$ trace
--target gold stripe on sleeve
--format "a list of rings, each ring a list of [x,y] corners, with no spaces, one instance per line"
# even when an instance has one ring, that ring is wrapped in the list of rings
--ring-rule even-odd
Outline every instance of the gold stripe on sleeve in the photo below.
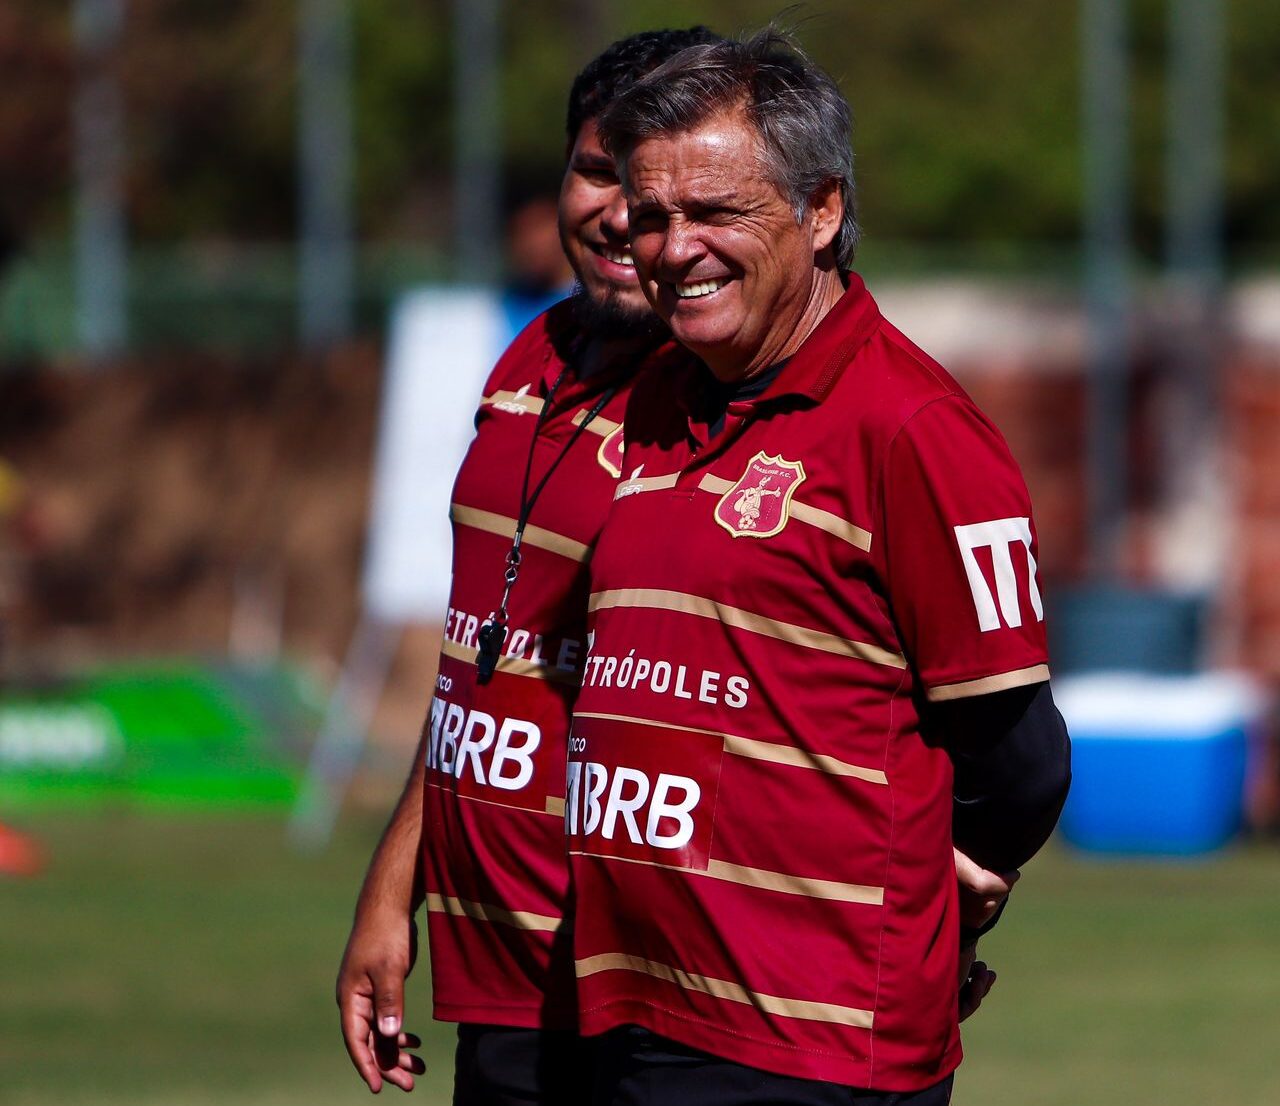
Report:
[[[835,537],[848,543],[865,552],[870,552],[872,537],[870,532],[849,522],[830,512],[806,504],[792,499],[789,508],[790,517],[821,529]],[[734,486],[731,481],[707,473],[700,481],[698,489],[722,496]]]
[[[526,931],[553,932],[559,929],[562,920],[558,917],[520,911],[512,911],[490,904],[480,903],[435,893],[427,893],[425,901],[428,912],[448,914],[457,917],[466,917],[478,921],[502,924]]]
[[[703,597],[686,593],[654,589],[621,589],[592,593],[588,609],[593,612],[601,609],[629,607],[666,610],[719,621],[723,624],[756,633],[796,645],[897,668],[906,668],[906,658],[876,645],[843,638],[820,631],[773,619]]]
[[[586,545],[564,536],[537,526],[527,525],[523,537],[523,544],[537,547],[579,562],[584,562],[590,558],[590,548]],[[450,509],[450,517],[456,523],[508,538],[514,537],[516,520],[506,516],[454,503]]]
[[[521,657],[500,656],[497,665],[497,671],[506,674],[527,677],[578,686],[581,681],[581,671],[567,671],[548,664],[544,665]],[[477,649],[467,647],[446,639],[441,646],[442,653],[452,659],[471,664],[476,663]]]
[[[873,1024],[873,1011],[837,1005],[775,996],[749,990],[735,982],[701,975],[624,953],[605,953],[575,961],[575,970],[579,979],[606,971],[621,970],[645,974],[678,986],[685,990],[702,993],[718,999],[749,1005],[770,1014],[806,1020],[841,1024],[857,1028],[870,1029]]]
[[[931,701],[946,701],[982,695],[1047,681],[1051,677],[1047,664],[1040,664],[1034,666],[958,683],[933,687],[927,690],[927,699]]]

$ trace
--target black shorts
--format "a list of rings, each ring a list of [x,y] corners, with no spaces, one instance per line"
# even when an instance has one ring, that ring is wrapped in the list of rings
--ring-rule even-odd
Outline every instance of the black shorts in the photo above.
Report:
[[[568,1031],[542,1030],[464,1023],[459,1025],[455,1065],[454,1106],[590,1106],[597,1042]]]
[[[924,1091],[905,1093],[880,1092],[774,1074],[711,1056],[632,1025],[613,1030],[600,1039],[593,1106],[944,1106],[951,1101],[952,1075]]]

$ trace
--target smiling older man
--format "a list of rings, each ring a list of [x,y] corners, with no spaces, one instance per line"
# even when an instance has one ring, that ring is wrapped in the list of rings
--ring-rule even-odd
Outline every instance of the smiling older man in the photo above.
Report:
[[[702,363],[639,383],[627,407],[624,479],[592,562],[592,645],[571,731],[567,815],[576,897],[575,956],[583,1031],[611,1034],[597,1103],[945,1103],[960,1054],[957,966],[970,962],[952,862],[952,840],[987,869],[1012,870],[1036,852],[1055,823],[1068,783],[1068,738],[1051,701],[1031,504],[1002,437],[946,372],[886,321],[850,265],[856,244],[848,108],[832,80],[777,33],[688,49],[637,83],[601,116],[600,136],[621,167],[635,267],[652,306]]]

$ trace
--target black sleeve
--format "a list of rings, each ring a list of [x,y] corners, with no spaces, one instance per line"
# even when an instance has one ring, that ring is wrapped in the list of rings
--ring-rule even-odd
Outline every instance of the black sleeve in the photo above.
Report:
[[[1021,867],[1044,845],[1056,824],[1070,785],[1070,744],[1066,726],[1052,699],[1048,682],[991,694],[934,704],[932,721],[950,751],[954,765],[953,840],[957,848],[989,871],[1004,872]]]

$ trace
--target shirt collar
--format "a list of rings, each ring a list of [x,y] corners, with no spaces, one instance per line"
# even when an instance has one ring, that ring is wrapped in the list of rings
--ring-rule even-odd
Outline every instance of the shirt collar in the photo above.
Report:
[[[878,308],[861,277],[854,273],[848,273],[846,290],[788,362],[772,385],[760,397],[742,402],[746,405],[765,403],[784,396],[801,395],[818,404],[824,400],[858,350],[873,334],[881,319]]]

